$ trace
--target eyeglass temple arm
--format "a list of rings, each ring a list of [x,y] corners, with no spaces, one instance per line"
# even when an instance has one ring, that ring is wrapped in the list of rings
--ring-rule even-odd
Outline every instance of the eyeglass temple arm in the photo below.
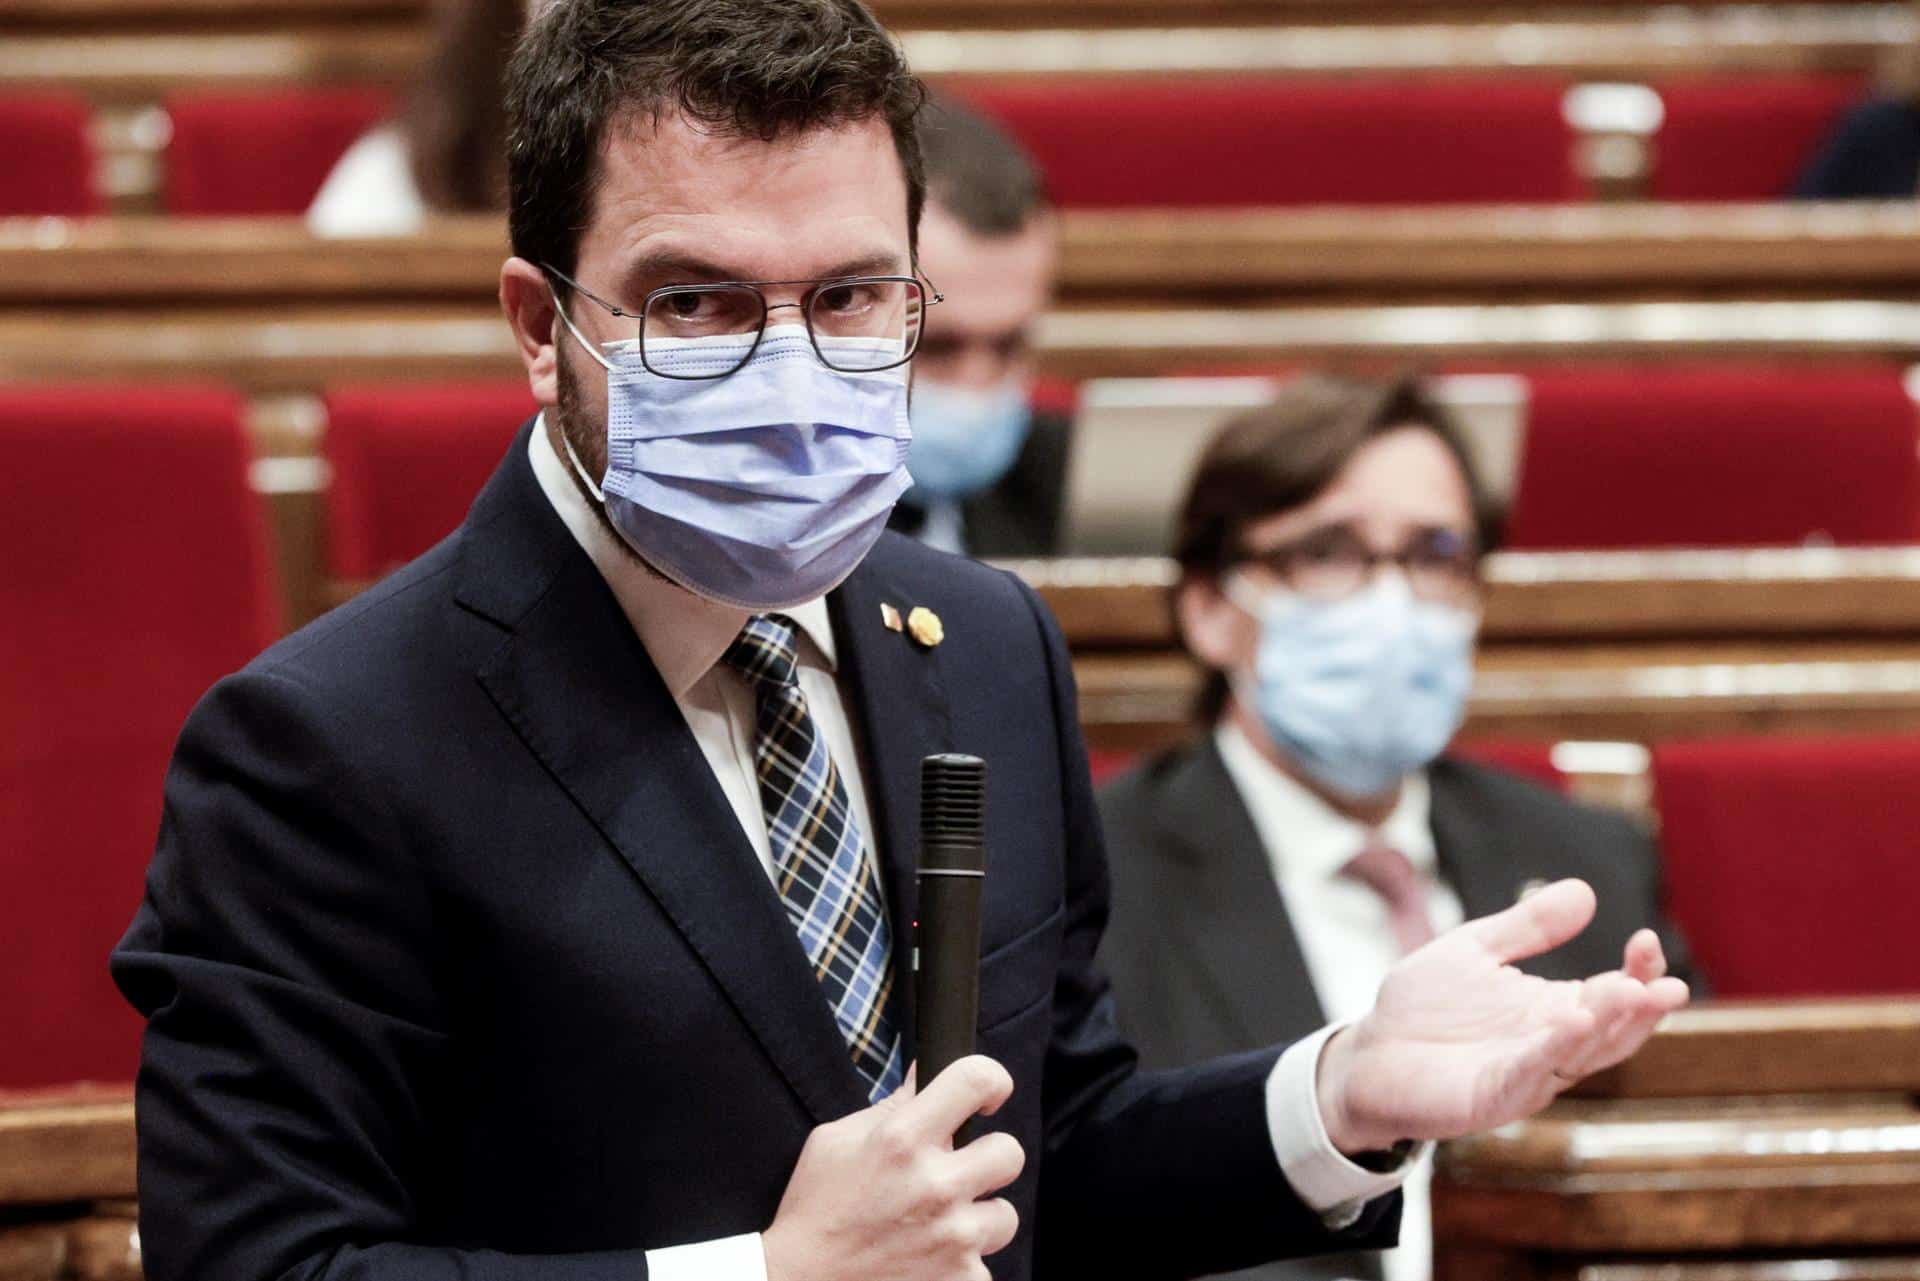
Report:
[[[543,262],[538,264],[542,270],[557,278],[571,289],[606,309],[615,316],[630,318],[634,315],[626,311],[585,288],[565,273]]]

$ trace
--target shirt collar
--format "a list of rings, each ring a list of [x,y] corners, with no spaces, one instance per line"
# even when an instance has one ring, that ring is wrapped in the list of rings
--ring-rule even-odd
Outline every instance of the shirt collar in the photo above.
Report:
[[[1340,812],[1265,757],[1232,720],[1223,720],[1215,731],[1215,741],[1228,772],[1239,789],[1270,856],[1285,875],[1331,880],[1372,840],[1375,830]],[[1397,804],[1378,830],[1379,839],[1408,858],[1416,870],[1429,877],[1437,871],[1437,853],[1430,825],[1431,793],[1424,770],[1408,775]]]
[[[549,503],[605,580],[676,701],[683,701],[688,691],[718,663],[750,617],[748,612],[701,598],[643,566],[594,509],[551,444],[543,413],[535,422],[528,448],[534,475]],[[800,644],[800,660],[834,672],[837,666],[837,652],[824,596],[780,612],[794,622],[805,643]]]

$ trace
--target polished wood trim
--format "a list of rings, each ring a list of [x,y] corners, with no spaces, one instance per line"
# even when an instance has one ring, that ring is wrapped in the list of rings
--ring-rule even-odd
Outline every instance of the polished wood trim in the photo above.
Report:
[[[135,1194],[135,1150],[132,1088],[84,1087],[25,1095],[0,1095],[0,1206],[43,1204],[108,1197],[127,1197]]]
[[[1422,73],[1563,76],[1624,80],[1708,72],[1867,72],[1915,38],[1913,16],[1898,4],[1848,3],[1816,8],[1680,11],[1657,17],[1555,16],[1543,21],[1420,21],[1361,25],[1209,26],[1088,29],[1079,14],[1066,14],[1066,28],[907,30],[901,38],[911,64],[924,76],[968,80],[1143,75],[1332,75]],[[103,30],[82,19],[78,30],[52,31],[42,23],[21,19],[0,49],[0,85],[59,85],[103,102],[156,100],[181,89],[350,83],[401,86],[414,74],[425,51],[424,24],[374,8],[356,21],[350,13],[330,25],[299,29],[309,16],[295,13],[271,29],[182,30],[177,13],[158,31]]]
[[[1684,280],[1690,291],[1798,289],[1815,284],[1824,297],[1920,283],[1920,210],[1906,202],[1843,205],[1775,204],[1725,207],[1641,204],[1495,208],[1074,211],[1063,222],[1061,292],[1067,298],[1144,295],[1267,298],[1321,294],[1418,297],[1493,290],[1502,298],[1661,292]]]
[[[309,34],[282,31],[193,33],[9,35],[0,43],[0,89],[57,88],[80,93],[99,103],[157,102],[178,91],[213,89],[267,89],[348,84],[397,87],[406,83],[418,68],[426,47],[423,32],[377,26]]]
[[[1920,1000],[1876,999],[1814,1002],[1727,1001],[1701,1005],[1670,1016],[1636,1058],[1582,1083],[1574,1093],[1586,1098],[1652,1098],[1891,1091],[1920,1095]]]
[[[1469,739],[1656,741],[1682,735],[1920,731],[1920,644],[1782,642],[1697,642],[1674,646],[1484,647],[1463,733]],[[1176,741],[1188,733],[1187,715],[1200,686],[1200,671],[1182,657],[1159,651],[1147,653],[1085,653],[1075,658],[1081,720],[1090,745],[1109,750],[1147,751]]]
[[[1236,302],[1288,299],[1476,299],[1639,300],[1680,289],[1697,300],[1736,290],[1744,298],[1899,299],[1920,285],[1920,209],[1909,201],[1800,205],[1609,205],[1557,207],[1070,211],[1063,217],[1060,295],[1069,308],[1047,319],[1044,346],[1113,346],[1119,329],[1145,323],[1155,345],[1243,346],[1299,342],[1307,330],[1369,325],[1368,314],[1262,312],[1168,313],[1164,304],[1208,298]],[[443,218],[420,236],[339,242],[316,239],[295,219],[184,220],[129,216],[94,220],[0,219],[0,304],[172,304],[238,300],[493,300],[508,245],[501,217]],[[1608,325],[1506,305],[1479,318],[1480,342],[1527,332],[1547,346],[1604,339]],[[1409,340],[1444,340],[1448,327],[1472,334],[1475,322],[1430,310]],[[1639,327],[1672,325],[1672,312],[1628,312],[1611,326],[1624,339]],[[1121,301],[1159,304],[1158,312],[1098,312],[1087,308]],[[1796,328],[1811,335],[1840,322],[1824,315]],[[1758,339],[1779,328],[1771,314],[1747,328]]]
[[[1543,553],[1495,553],[1487,559],[1483,638],[1488,644],[1571,640],[1655,640],[1692,637],[1920,636],[1920,547]],[[1167,603],[1178,569],[1162,558],[1065,558],[1004,562],[1042,593],[1077,650],[1165,648],[1175,643]]]
[[[1470,0],[876,0],[872,6],[883,21],[903,31],[945,27],[1021,30],[1043,27],[1267,23],[1315,19],[1328,13],[1359,12],[1375,19],[1397,15],[1482,16],[1514,11],[1519,7],[1504,1],[1474,3]],[[159,21],[205,28],[257,20],[286,24],[335,24],[356,19],[426,20],[431,0],[10,0],[0,27],[41,25],[68,29]],[[1644,0],[1588,0],[1574,12],[1630,17],[1649,16],[1659,11]],[[1745,4],[1750,0],[1704,0],[1700,7]],[[1825,0],[1827,4],[1843,8],[1856,0]]]
[[[1390,372],[1409,362],[1485,359],[1519,366],[1539,360],[1616,359],[1648,362],[1705,357],[1746,357],[1813,361],[1867,357],[1920,359],[1920,304],[1886,302],[1563,304],[1535,307],[1478,306],[1219,310],[1058,311],[1040,320],[1038,362],[1044,374],[1064,378],[1160,376],[1205,367],[1285,368],[1327,358]],[[139,310],[113,306],[0,308],[0,378],[20,379],[223,380],[249,393],[311,391],[339,382],[515,376],[521,368],[507,328],[493,303],[353,303],[176,307]]]

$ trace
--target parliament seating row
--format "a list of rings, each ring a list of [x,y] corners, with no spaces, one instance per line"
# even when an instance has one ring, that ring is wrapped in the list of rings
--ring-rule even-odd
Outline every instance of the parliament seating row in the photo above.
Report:
[[[5,999],[21,1030],[0,1058],[0,1086],[130,1074],[134,1023],[108,981],[101,961],[133,909],[160,814],[159,782],[176,730],[196,696],[281,631],[260,508],[246,483],[249,452],[239,399],[217,389],[11,389],[0,398],[0,560],[9,566],[0,613],[28,624],[0,629],[0,848],[6,884],[28,890],[7,897]],[[1916,817],[1899,807],[1920,798],[1906,781],[1920,761],[1920,737],[1879,744],[1790,745],[1748,752],[1656,750],[1653,788],[1671,848],[1706,878],[1687,915],[1733,976],[1787,954],[1742,952],[1739,935],[1720,939],[1712,922],[1723,895],[1716,878],[1739,874],[1742,911],[1777,911],[1786,902],[1817,926],[1856,917],[1808,906],[1877,892],[1888,910],[1905,899],[1900,837]],[[421,402],[359,406],[343,391],[335,408],[369,432],[419,421]],[[1534,748],[1490,748],[1498,758],[1546,776],[1570,772]],[[1819,991],[1868,980],[1837,962],[1802,968]],[[1881,982],[1920,983],[1899,950],[1879,970]],[[1753,968],[1750,990],[1786,982],[1778,969]],[[444,463],[447,440],[416,440]],[[459,405],[464,421],[485,407],[478,398]],[[1724,785],[1733,759],[1749,772]],[[1847,937],[1878,940],[1895,936],[1849,931]],[[1870,872],[1835,870],[1850,858]],[[1920,582],[1910,566],[1899,584]]]
[[[1134,75],[1059,82],[976,81],[955,85],[960,93],[1003,122],[1032,149],[1064,208],[1245,207],[1303,205],[1557,203],[1584,200],[1603,179],[1661,200],[1713,201],[1764,200],[1784,196],[1826,132],[1863,89],[1857,76],[1811,75],[1677,81],[1621,98],[1625,108],[1592,110],[1592,94],[1548,79],[1366,77],[1334,80]],[[178,93],[166,100],[164,127],[147,133],[164,140],[159,205],[175,215],[292,215],[303,211],[346,146],[392,111],[391,95],[377,89],[335,88],[288,93]],[[96,171],[87,109],[70,96],[42,94],[0,98],[0,145],[37,159],[30,180],[14,167],[0,181],[0,214],[84,215],[101,209],[103,185],[76,178]],[[1653,157],[1640,175],[1596,172],[1593,147],[1606,138],[1639,146]]]

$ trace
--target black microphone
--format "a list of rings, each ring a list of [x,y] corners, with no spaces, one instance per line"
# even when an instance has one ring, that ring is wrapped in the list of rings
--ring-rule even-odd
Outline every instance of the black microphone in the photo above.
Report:
[[[921,844],[918,873],[918,914],[914,952],[918,1088],[923,1089],[951,1063],[972,1053],[977,1020],[982,894],[985,872],[985,762],[976,757],[954,753],[924,757],[921,774]]]

